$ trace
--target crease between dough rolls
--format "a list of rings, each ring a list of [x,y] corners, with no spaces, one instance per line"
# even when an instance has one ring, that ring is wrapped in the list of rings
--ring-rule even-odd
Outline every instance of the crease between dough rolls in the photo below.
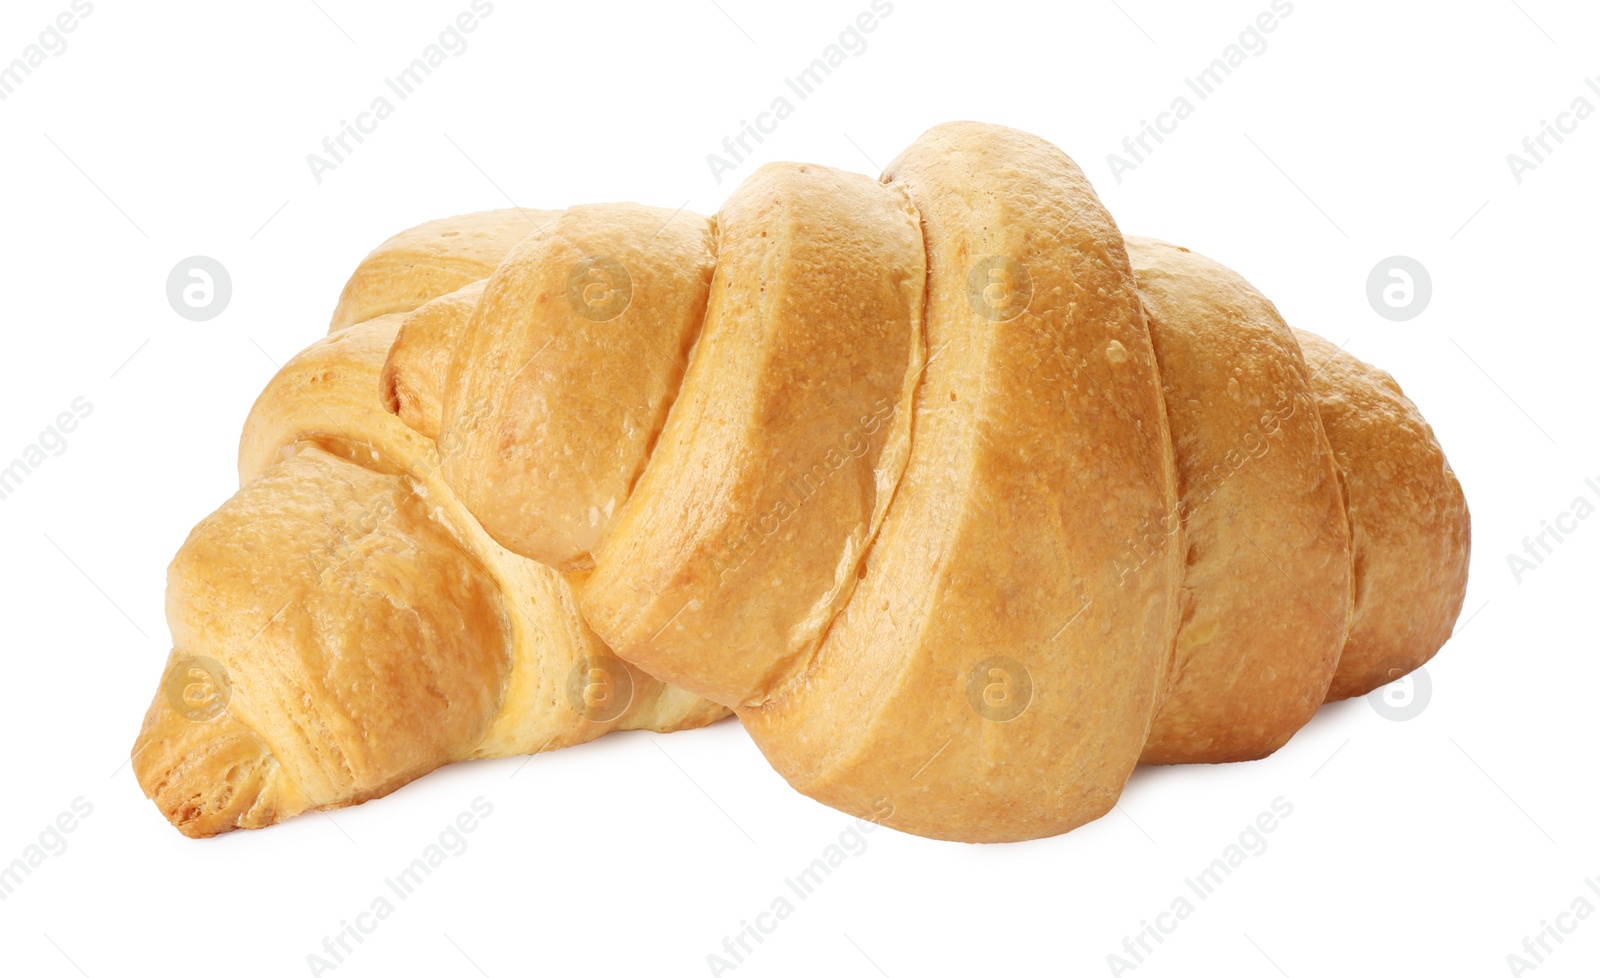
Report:
[[[132,752],[139,784],[180,832],[197,837],[272,824],[307,810],[343,807],[383,795],[447,762],[536,752],[576,744],[618,729],[676,730],[710,723],[728,711],[657,681],[615,658],[582,619],[570,589],[557,573],[495,545],[438,475],[450,433],[419,434],[394,417],[380,396],[380,376],[399,329],[415,312],[393,312],[331,333],[285,365],[256,402],[240,442],[241,491],[194,529],[169,568],[168,611],[175,646]],[[501,244],[524,232],[507,230],[527,215],[511,212],[438,222],[391,239],[353,277],[363,288],[346,290],[374,307],[449,304],[455,279],[433,275],[439,261],[418,281],[402,259],[420,246],[438,259],[462,236],[483,260],[482,228],[497,227]],[[464,295],[481,294],[481,284],[467,283]]]
[[[1000,127],[957,122],[929,130],[876,183],[821,167],[773,163],[754,174],[714,219],[683,215],[678,263],[696,274],[657,275],[662,250],[637,204],[576,208],[501,261],[479,301],[406,324],[384,370],[391,405],[410,426],[458,428],[465,446],[443,475],[503,544],[565,571],[586,619],[626,660],[735,710],[775,768],[800,790],[835,807],[933,837],[994,842],[1060,833],[1109,811],[1136,762],[1232,761],[1271,754],[1327,699],[1362,694],[1426,661],[1446,639],[1460,607],[1470,538],[1466,504],[1431,431],[1388,376],[1286,325],[1270,302],[1226,268],[1176,246],[1123,237],[1072,160],[1041,139]],[[628,295],[606,319],[569,285],[582,272],[603,304]]]

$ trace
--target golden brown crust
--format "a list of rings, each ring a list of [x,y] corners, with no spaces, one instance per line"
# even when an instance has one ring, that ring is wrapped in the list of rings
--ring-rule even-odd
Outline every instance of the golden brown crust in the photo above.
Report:
[[[435,441],[439,438],[442,410],[442,397],[453,351],[472,315],[487,283],[486,278],[429,301],[406,315],[385,363],[380,380],[380,394],[385,408],[414,430]]]
[[[1390,374],[1365,363],[1316,335],[1296,330],[1307,363],[1323,424],[1343,474],[1351,526],[1354,569],[1354,607],[1348,638],[1327,698],[1331,701],[1364,694],[1408,673],[1429,660],[1450,636],[1464,600],[1471,544],[1470,515],[1462,489],[1430,427]]]
[[[459,333],[442,398],[444,427],[459,435],[459,448],[445,460],[446,477],[495,538],[518,552],[566,570],[590,565],[590,550],[627,499],[664,424],[705,311],[715,255],[712,222],[703,216],[630,204],[609,204],[572,208],[523,241],[490,277],[469,323]]]
[[[926,324],[930,358],[917,399],[910,462],[849,607],[835,621],[811,668],[764,706],[739,713],[772,764],[801,791],[845,811],[865,815],[892,804],[891,825],[917,834],[968,841],[1016,840],[1064,832],[1109,810],[1135,763],[1168,678],[1181,545],[1177,535],[1154,541],[1149,559],[1128,567],[1129,543],[1142,523],[1153,525],[1176,504],[1175,476],[1147,325],[1119,234],[1077,166],[1044,140],[1001,127],[959,123],[933,128],[890,166],[885,177],[906,190],[922,215],[929,265]]]
[[[596,567],[579,591],[585,616],[619,653],[653,674],[728,705],[765,700],[775,682],[812,652],[850,592],[904,465],[909,438],[905,411],[922,359],[920,323],[924,254],[915,214],[903,194],[868,178],[816,166],[774,163],[759,170],[734,194],[719,216],[716,274],[695,355],[648,467],[594,554]]]
[[[344,287],[330,323],[330,333],[391,313],[407,312],[438,296],[445,295],[488,276],[515,244],[556,216],[555,212],[512,208],[433,220],[394,235],[371,252],[356,269]]]
[[[1233,272],[1179,248],[1124,240],[1077,167],[1048,142],[1001,127],[959,122],[931,130],[892,164],[882,184],[823,168],[785,163],[758,171],[713,221],[625,204],[572,209],[523,239],[488,230],[466,263],[427,257],[449,246],[393,239],[352,278],[353,308],[396,311],[388,321],[348,330],[302,356],[263,399],[240,454],[247,480],[319,449],[368,475],[415,485],[435,521],[505,594],[506,696],[474,754],[527,750],[545,731],[576,739],[598,732],[550,716],[551,678],[602,646],[585,619],[636,664],[734,707],[776,770],[812,798],[922,835],[976,842],[1060,833],[1110,810],[1136,761],[1232,760],[1270,753],[1303,723],[1322,698],[1364,692],[1427,659],[1459,612],[1468,544],[1467,509],[1430,432],[1388,377],[1303,335],[1304,357],[1273,306]],[[197,743],[230,761],[258,802],[211,798],[238,825],[322,802],[270,777],[276,761],[251,729],[221,725],[214,743],[173,736],[162,757],[192,757]],[[719,708],[657,684],[655,709],[616,722],[666,729],[710,720]],[[399,415],[343,432],[329,403]],[[381,373],[382,347],[404,312],[410,313]],[[499,544],[567,572],[564,580],[499,548]],[[161,798],[181,798],[184,779],[163,779]],[[351,798],[392,784],[368,780]],[[818,476],[797,494],[796,472]]]
[[[135,774],[146,795],[181,833],[193,838],[207,837],[236,828],[261,828],[311,809],[312,801],[289,778],[261,739],[245,724],[225,712],[204,723],[184,717],[160,691],[148,709],[132,755]],[[195,689],[187,701],[204,712],[216,679],[205,664],[192,663],[175,649],[163,671],[163,687]],[[177,694],[179,704],[185,703],[184,694]]]
[[[383,410],[378,378],[401,317],[394,315],[338,332],[289,361],[259,398],[240,444],[241,492],[195,529],[171,566],[168,609],[176,651],[134,750],[134,768],[142,786],[181,831],[196,836],[272,823],[310,808],[335,808],[379,796],[451,760],[525,753],[580,743],[617,728],[679,729],[711,722],[727,711],[662,685],[614,658],[582,620],[570,591],[557,573],[495,546],[440,480],[438,447]],[[190,719],[167,689],[174,668],[200,657],[218,664],[231,692],[219,715]],[[590,691],[617,698],[597,702]]]
[[[569,669],[584,658],[611,656],[578,613],[577,602],[562,577],[543,565],[510,553],[493,541],[446,484],[441,474],[450,452],[411,430],[383,409],[377,397],[379,374],[395,335],[395,316],[326,337],[289,362],[258,399],[241,441],[241,478],[246,481],[298,443],[311,442],[367,467],[399,470],[429,503],[431,518],[444,524],[499,582],[503,592],[520,599],[509,603],[515,641],[521,641],[498,722],[478,747],[475,757],[526,753],[555,736],[554,746],[565,746],[573,716],[544,708],[550,701],[564,702]],[[632,708],[615,720],[618,728],[677,720],[657,711],[655,696],[663,686],[635,669]],[[725,712],[688,699],[679,701],[698,715],[721,717]],[[589,732],[593,722],[583,717],[588,740],[605,729]],[[447,432],[442,444],[454,444]]]
[[[1271,303],[1242,278],[1214,261],[1165,242],[1129,237],[1126,244],[1149,316],[1167,404],[1181,491],[1180,514],[1188,550],[1182,590],[1183,624],[1177,637],[1174,682],[1140,759],[1147,763],[1219,762],[1261,758],[1281,746],[1308,721],[1325,697],[1344,643],[1351,599],[1349,528],[1335,464],[1312,397],[1298,342]]]
[[[593,571],[576,574],[586,617],[635,663],[733,705],[779,770],[802,790],[851,812],[879,814],[887,792],[901,828],[946,838],[1021,838],[1065,830],[1108,809],[1136,760],[1169,675],[1181,546],[1178,538],[1142,539],[1176,503],[1175,475],[1149,332],[1119,234],[1078,169],[1054,147],[1023,133],[970,123],[932,130],[893,167],[886,186],[814,166],[769,166],[750,179],[718,216],[717,263],[705,325],[653,455],[611,442],[601,427],[587,443],[524,422],[543,404],[616,395],[628,374],[599,355],[598,377],[575,379],[562,365],[594,342],[573,343],[545,367],[547,337],[514,318],[510,330],[469,328],[459,342],[446,397],[446,428],[460,422],[466,451],[446,462],[446,476],[502,542],[559,563],[544,534],[551,497],[529,490],[527,453],[570,455],[569,469],[649,461],[621,512],[600,527]],[[573,258],[533,237],[497,271],[473,323],[502,323],[519,301],[541,309]],[[995,720],[982,696],[996,654],[1025,659],[1036,699],[1019,719]],[[815,487],[793,488],[813,457],[826,460]],[[490,414],[477,421],[451,403],[475,394]]]
[[[187,833],[198,835],[263,820],[251,812],[287,817],[294,806],[272,797],[285,793],[307,807],[336,807],[379,794],[464,755],[482,739],[499,706],[509,666],[509,627],[501,593],[493,580],[427,512],[428,506],[397,476],[371,471],[309,447],[252,482],[193,531],[169,568],[168,611],[176,661],[200,655],[220,663],[230,689],[225,722],[197,743],[193,737],[207,725],[178,715],[162,691],[135,755],[135,770],[152,795],[174,794],[166,813]],[[188,750],[160,747],[173,732]]]

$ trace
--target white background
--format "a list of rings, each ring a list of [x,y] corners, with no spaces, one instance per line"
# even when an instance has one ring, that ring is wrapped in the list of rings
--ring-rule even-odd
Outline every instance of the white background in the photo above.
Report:
[[[80,395],[94,412],[0,508],[5,644],[0,862],[10,862],[80,796],[94,812],[0,907],[0,970],[13,975],[310,974],[307,959],[478,795],[495,807],[471,838],[334,975],[709,975],[707,956],[769,904],[850,820],[790,791],[733,723],[667,737],[632,733],[535,758],[457,765],[372,804],[198,843],[179,836],[144,798],[124,762],[167,655],[163,569],[190,527],[235,491],[235,439],[252,400],[279,364],[322,334],[343,281],[369,248],[396,231],[437,215],[627,199],[709,213],[761,161],[801,159],[875,173],[925,128],[950,118],[995,121],[1042,134],[1079,160],[1124,230],[1180,242],[1235,267],[1275,300],[1287,318],[1394,372],[1437,430],[1470,500],[1475,554],[1460,632],[1428,668],[1432,697],[1418,718],[1393,723],[1362,699],[1328,707],[1280,753],[1258,764],[1139,770],[1114,814],[1061,838],[998,847],[936,843],[880,829],[732,973],[739,975],[1111,974],[1107,960],[1280,795],[1294,814],[1133,973],[1143,976],[1496,975],[1512,972],[1506,957],[1582,894],[1600,908],[1594,776],[1598,519],[1589,519],[1519,584],[1506,560],[1600,478],[1594,410],[1594,276],[1600,117],[1587,120],[1518,184],[1505,157],[1581,94],[1600,65],[1600,11],[1580,2],[1297,0],[1262,52],[1242,66],[1138,169],[1115,180],[1105,157],[1160,111],[1268,5],[1267,0],[940,4],[901,0],[853,56],[720,186],[704,159],[868,7],[866,0],[822,0],[782,14],[759,0],[497,4],[454,56],[319,186],[305,160],[467,6],[467,2],[98,3],[68,41],[0,105],[0,269],[4,269],[0,465],[10,462]],[[167,273],[188,255],[214,256],[232,272],[232,304],[207,324],[179,319],[165,299]],[[1431,270],[1432,304],[1409,323],[1380,319],[1365,298],[1371,268],[1398,253]],[[0,11],[0,65],[23,52],[68,0],[9,0]],[[1600,914],[1580,922],[1534,974],[1593,975],[1600,962]]]

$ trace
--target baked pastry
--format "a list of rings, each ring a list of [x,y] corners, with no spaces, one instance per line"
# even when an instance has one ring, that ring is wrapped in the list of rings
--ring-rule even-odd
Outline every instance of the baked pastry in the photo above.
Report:
[[[1354,599],[1349,631],[1328,699],[1362,695],[1413,671],[1428,661],[1450,636],[1463,604],[1470,552],[1470,515],[1461,487],[1428,423],[1391,375],[1340,350],[1320,336],[1296,330],[1311,376],[1321,419],[1342,473],[1351,525]]]
[[[1230,269],[1184,248],[1130,236],[1126,246],[1151,326],[1179,473],[1179,514],[1186,554],[1172,684],[1151,729],[1142,760],[1157,763],[1247,760],[1266,756],[1286,742],[1325,700],[1345,643],[1352,595],[1350,532],[1335,459],[1321,422],[1300,345],[1271,302]]]
[[[411,312],[429,300],[452,293],[487,278],[507,252],[529,233],[555,216],[555,212],[515,208],[469,214],[426,222],[392,236],[366,256],[345,284],[330,323],[330,332],[386,315]]]
[[[1421,665],[1446,641],[1461,606],[1471,534],[1465,499],[1430,429],[1388,375],[1285,323],[1271,303],[1229,269],[1178,246],[1122,236],[1075,164],[1045,141],[1004,128],[959,122],[931,130],[875,180],[822,167],[775,163],[752,175],[715,218],[625,204],[485,212],[414,227],[380,246],[349,279],[327,338],[287,365],[255,405],[241,448],[242,492],[194,531],[172,567],[168,601],[176,651],[134,753],[141,784],[182,831],[199,836],[379,796],[447,761],[564,746],[622,726],[677,730],[736,711],[772,764],[798,789],[835,807],[934,838],[997,842],[1063,832],[1110,810],[1134,764],[1256,759],[1282,746],[1324,700],[1362,694]]]
[[[443,764],[466,758],[509,756],[577,744],[616,729],[674,730],[708,724],[728,711],[657,681],[614,658],[582,620],[568,586],[554,571],[503,550],[487,537],[438,475],[450,442],[417,434],[385,410],[379,398],[379,374],[404,315],[396,311],[340,330],[342,317],[419,303],[458,281],[436,270],[466,264],[449,243],[507,223],[475,215],[400,236],[376,251],[353,277],[332,334],[287,363],[255,403],[241,441],[239,493],[193,530],[169,568],[168,605],[174,648],[133,750],[133,767],[142,788],[180,832],[197,837],[271,824],[307,810],[337,808],[386,794]],[[394,252],[419,247],[435,261],[406,265]]]
[[[1109,811],[1136,762],[1235,761],[1278,748],[1325,698],[1362,694],[1428,659],[1448,635],[1465,590],[1467,507],[1432,434],[1385,374],[1294,336],[1269,302],[1235,274],[1181,248],[1123,238],[1076,164],[1042,139],[1000,127],[956,122],[929,131],[874,180],[813,165],[771,164],[751,176],[714,219],[623,204],[569,209],[509,248],[478,296],[422,308],[403,328],[383,372],[383,401],[411,427],[460,439],[440,465],[444,480],[496,541],[567,574],[584,617],[623,660],[734,710],[777,770],[802,792],[835,807],[936,838],[994,842],[1060,833]]]

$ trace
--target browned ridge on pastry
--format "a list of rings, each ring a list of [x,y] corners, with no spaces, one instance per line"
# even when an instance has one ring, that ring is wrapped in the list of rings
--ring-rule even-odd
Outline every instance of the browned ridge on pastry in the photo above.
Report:
[[[955,122],[927,132],[875,180],[814,165],[770,164],[752,175],[714,218],[624,204],[578,207],[522,224],[525,235],[480,234],[470,257],[487,279],[412,283],[380,248],[345,291],[385,311],[384,276],[398,295],[432,298],[406,317],[382,373],[382,403],[418,433],[451,436],[438,476],[499,545],[564,573],[586,621],[617,655],[652,675],[735,710],[775,768],[800,791],[843,810],[935,838],[995,842],[1061,833],[1109,811],[1135,764],[1257,759],[1279,748],[1326,699],[1360,695],[1425,663],[1449,636],[1463,596],[1470,534],[1465,500],[1430,428],[1388,375],[1284,323],[1275,306],[1235,273],[1182,247],[1122,236],[1076,164],[1042,139],[997,126]],[[451,221],[416,228],[396,249],[448,257]]]

